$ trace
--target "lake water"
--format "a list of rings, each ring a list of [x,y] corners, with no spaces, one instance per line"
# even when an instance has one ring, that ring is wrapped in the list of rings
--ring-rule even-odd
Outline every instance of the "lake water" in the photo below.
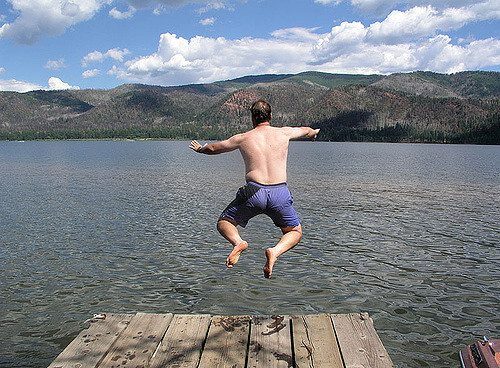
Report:
[[[304,240],[277,262],[271,281],[263,278],[264,250],[278,239],[279,231],[266,216],[253,219],[242,234],[251,246],[234,269],[225,269],[224,261],[230,249],[214,228],[218,215],[243,183],[243,164],[237,152],[216,156],[198,155],[188,149],[188,141],[54,141],[46,142],[0,142],[0,367],[44,367],[86,326],[82,323],[94,313],[105,312],[209,313],[213,314],[340,313],[368,311],[382,340],[397,367],[458,367],[457,350],[485,335],[500,338],[500,146],[480,146],[293,142],[289,153],[289,182],[304,228]]]

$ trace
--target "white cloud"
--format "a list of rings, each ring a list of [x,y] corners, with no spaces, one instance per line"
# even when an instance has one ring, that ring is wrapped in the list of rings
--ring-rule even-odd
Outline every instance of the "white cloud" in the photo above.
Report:
[[[201,14],[208,12],[212,10],[217,10],[226,9],[227,5],[225,1],[213,0],[209,0],[211,1],[206,1],[207,4],[203,7],[197,10],[198,13]]]
[[[381,22],[376,22],[369,26],[368,37],[374,40],[387,43],[396,43],[422,37],[435,35],[439,31],[447,31],[461,28],[469,22],[488,19],[493,19],[500,15],[500,0],[498,4],[498,15],[495,10],[491,8],[485,8],[483,4],[478,4],[471,6],[460,8],[449,8],[442,10],[438,10],[431,6],[421,7],[415,7],[403,12],[397,10],[393,11]]]
[[[127,49],[113,48],[105,52],[95,51],[89,53],[82,59],[81,63],[83,67],[87,67],[91,63],[97,62],[101,62],[109,58],[113,59],[117,61],[123,62],[125,56],[129,55],[130,51]]]
[[[349,23],[333,28],[331,33],[320,40],[313,50],[314,58],[312,62],[316,67],[325,71],[336,72],[361,73],[379,73],[383,74],[419,70],[429,70],[446,73],[468,70],[500,65],[500,41],[493,38],[465,43],[461,45],[453,45],[450,37],[446,35],[438,35],[429,39],[408,41],[395,44],[374,42],[368,37],[362,37],[363,29],[359,23]],[[350,40],[352,42],[340,42]],[[365,31],[369,29],[365,27]]]
[[[440,32],[458,28],[477,19],[493,19],[497,9],[488,2],[460,8],[437,9],[433,7],[415,7],[408,10],[391,12],[386,19],[366,26],[360,22],[344,22],[332,28],[330,32],[323,34],[317,33],[317,29],[297,28],[275,30],[268,39],[250,37],[232,40],[220,37],[214,38],[198,36],[188,39],[167,33],[161,35],[157,51],[114,66],[107,73],[123,80],[144,83],[170,85],[192,83],[202,83],[233,78],[245,75],[272,73],[293,73],[308,70],[314,70],[337,73],[380,73],[384,74],[417,70],[429,70],[448,73],[500,65],[500,41],[493,38],[478,40],[462,40],[455,45],[450,37]]]
[[[364,39],[368,31],[361,22],[343,22],[338,26],[333,27],[330,33],[319,39],[315,46],[313,51],[318,63],[322,63],[326,61],[344,54],[356,52],[362,45],[360,41]]]
[[[214,24],[215,22],[215,18],[211,17],[209,18],[205,18],[199,21],[201,22],[198,22],[202,25],[206,26],[210,26]]]
[[[104,55],[117,61],[123,61],[123,60],[125,56],[130,54],[130,52],[129,50],[125,48],[126,49],[112,48],[114,49],[109,49]]]
[[[339,3],[343,1],[348,2],[366,12],[378,15],[386,14],[392,10],[403,7],[404,8],[409,8],[417,6],[425,7],[426,6],[431,6],[437,9],[458,8],[462,7],[483,6],[487,8],[492,8],[498,10],[498,0],[485,0],[481,1],[475,0],[340,0],[336,1],[328,0],[316,0],[317,3],[327,4],[335,2]]]
[[[100,70],[98,69],[92,69],[90,70],[86,70],[82,73],[82,77],[88,79],[86,78],[91,78],[95,77],[100,74]]]
[[[102,8],[117,1],[115,0],[6,0],[7,4],[11,4],[11,12],[18,15],[12,22],[3,24],[0,28],[0,38],[8,38],[23,44],[33,44],[43,37],[59,35],[72,26],[93,18]],[[142,9],[154,6],[156,13],[164,9],[183,6],[189,4],[205,4],[204,11],[226,8],[226,2],[218,0],[125,0],[129,6],[127,11],[123,12],[115,7],[109,11],[109,15],[117,19],[124,19],[132,17],[137,9]],[[0,22],[4,22],[5,16],[0,14]]]
[[[211,38],[196,36],[188,40],[169,33],[161,35],[158,49],[155,53],[126,62],[122,67],[114,67],[108,72],[119,78],[146,83],[179,84],[198,82],[208,82],[226,79],[249,74],[296,72],[302,71],[308,60],[311,46],[305,43],[295,41],[271,40],[248,38],[233,40],[222,38]]]
[[[443,35],[438,35],[421,45],[415,50],[420,66],[428,70],[441,70],[450,73],[479,68],[486,66],[500,64],[500,40],[491,38],[482,40],[474,41],[464,46],[452,45],[450,37]]]
[[[72,86],[69,84],[56,77],[50,77],[48,81],[48,89],[51,90],[62,90],[75,89],[79,89],[79,87],[77,86]]]
[[[334,4],[338,4],[342,2],[342,0],[314,0],[315,3],[324,4],[322,5]]]
[[[164,7],[160,5],[157,5],[153,10],[153,14],[158,15],[159,15],[164,11]]]
[[[19,14],[17,18],[12,22],[3,24],[0,28],[0,38],[9,38],[14,40],[19,43],[28,44],[32,44],[39,40],[41,37],[57,35],[63,33],[68,27],[91,18],[96,14],[104,4],[106,4],[111,0],[68,0],[64,1],[58,0],[7,0],[11,5],[15,13]]]
[[[0,74],[4,73],[5,72],[5,68],[1,67],[0,68]]]
[[[114,18],[120,20],[131,18],[135,13],[136,11],[135,7],[129,6],[127,11],[125,12],[123,12],[119,10],[115,7],[109,11],[109,15]]]
[[[205,4],[205,6],[198,11],[201,12],[206,12],[210,10],[217,10],[226,8],[228,1],[224,0],[127,0],[128,4],[136,9],[142,9],[152,7],[154,8],[156,13],[159,13],[169,8],[175,8],[190,4]]]
[[[55,60],[50,60],[45,64],[45,68],[51,70],[57,70],[66,67],[65,61],[62,57],[61,59]]]
[[[56,77],[50,77],[48,80],[48,86],[43,86],[33,83],[25,81],[21,81],[14,79],[4,80],[0,80],[0,91],[10,91],[23,93],[35,90],[58,90],[77,89],[80,87],[76,86],[72,86],[67,83]]]
[[[0,80],[0,91],[7,91],[18,92],[22,93],[34,90],[39,90],[44,89],[42,86],[32,83],[24,81],[19,81],[14,79],[11,79],[7,80]]]
[[[86,67],[89,63],[97,62],[101,62],[104,58],[104,54],[102,52],[98,51],[94,51],[89,53],[85,56],[84,57],[81,62],[82,66]]]
[[[318,40],[321,36],[313,32],[318,28],[309,28],[309,29],[298,27],[293,27],[295,28],[280,29],[272,32],[271,35],[276,38],[280,39],[291,40],[295,40],[301,42],[313,42]]]
[[[313,49],[314,60],[310,62],[318,67],[333,71],[375,73],[387,73],[422,69],[448,73],[468,69],[473,69],[499,65],[498,59],[500,52],[498,45],[500,41],[493,39],[477,41],[460,39],[459,45],[453,45],[450,37],[438,32],[462,28],[466,24],[477,20],[492,19],[498,16],[496,9],[500,7],[489,2],[484,2],[461,8],[450,8],[439,10],[431,6],[412,8],[406,11],[393,11],[382,21],[366,26],[359,22],[345,22],[335,27],[327,34],[322,36]],[[481,51],[477,45],[482,45],[486,48]],[[477,52],[484,57],[479,57],[473,53]]]
[[[67,83],[56,77],[50,77],[47,82],[48,86],[42,86],[38,84],[19,80],[15,79],[0,79],[0,91],[5,91],[18,92],[22,93],[31,91],[42,90],[55,91],[53,90],[76,89],[80,89],[80,87],[72,86]]]

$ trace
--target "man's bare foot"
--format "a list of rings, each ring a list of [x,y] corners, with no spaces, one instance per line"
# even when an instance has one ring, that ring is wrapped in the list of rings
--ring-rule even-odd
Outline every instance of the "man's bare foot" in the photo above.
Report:
[[[226,265],[228,268],[232,268],[238,261],[242,252],[248,248],[248,244],[246,241],[242,241],[242,242],[235,246],[234,247],[232,251],[228,256],[226,260]]]
[[[277,257],[274,253],[272,248],[268,248],[265,252],[266,258],[267,260],[265,265],[263,269],[264,275],[267,278],[271,278],[273,267],[277,259]]]

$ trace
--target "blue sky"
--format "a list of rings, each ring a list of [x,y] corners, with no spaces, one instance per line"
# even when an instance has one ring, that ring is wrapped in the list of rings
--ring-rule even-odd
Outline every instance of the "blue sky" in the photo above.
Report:
[[[464,70],[500,70],[500,0],[292,0],[288,1],[276,0],[0,0],[0,90],[26,91],[35,89],[110,88],[126,83],[141,83],[161,85],[174,85],[211,82],[249,75],[271,73],[297,73],[308,69],[334,73],[385,74],[418,70],[452,73]]]

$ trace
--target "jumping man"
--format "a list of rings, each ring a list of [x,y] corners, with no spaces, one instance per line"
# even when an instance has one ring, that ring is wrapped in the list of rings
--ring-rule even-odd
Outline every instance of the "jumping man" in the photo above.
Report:
[[[289,141],[294,139],[305,138],[315,139],[320,129],[313,129],[309,127],[274,127],[270,126],[271,116],[271,107],[266,101],[260,100],[252,105],[251,109],[253,128],[245,133],[237,134],[226,140],[209,144],[201,145],[195,140],[191,141],[190,148],[197,152],[210,155],[223,153],[239,149],[245,162],[247,184],[239,189],[235,198],[221,214],[217,224],[217,228],[221,235],[234,246],[226,261],[226,267],[231,268],[237,263],[242,252],[248,247],[248,243],[241,238],[236,225],[245,227],[250,219],[259,214],[266,214],[271,218],[276,226],[280,227],[283,235],[278,243],[273,247],[266,249],[265,253],[267,261],[263,269],[265,277],[270,278],[272,273],[273,267],[278,257],[296,245],[302,239],[302,229],[298,215],[293,206],[293,200],[286,183],[287,179],[286,167]]]

